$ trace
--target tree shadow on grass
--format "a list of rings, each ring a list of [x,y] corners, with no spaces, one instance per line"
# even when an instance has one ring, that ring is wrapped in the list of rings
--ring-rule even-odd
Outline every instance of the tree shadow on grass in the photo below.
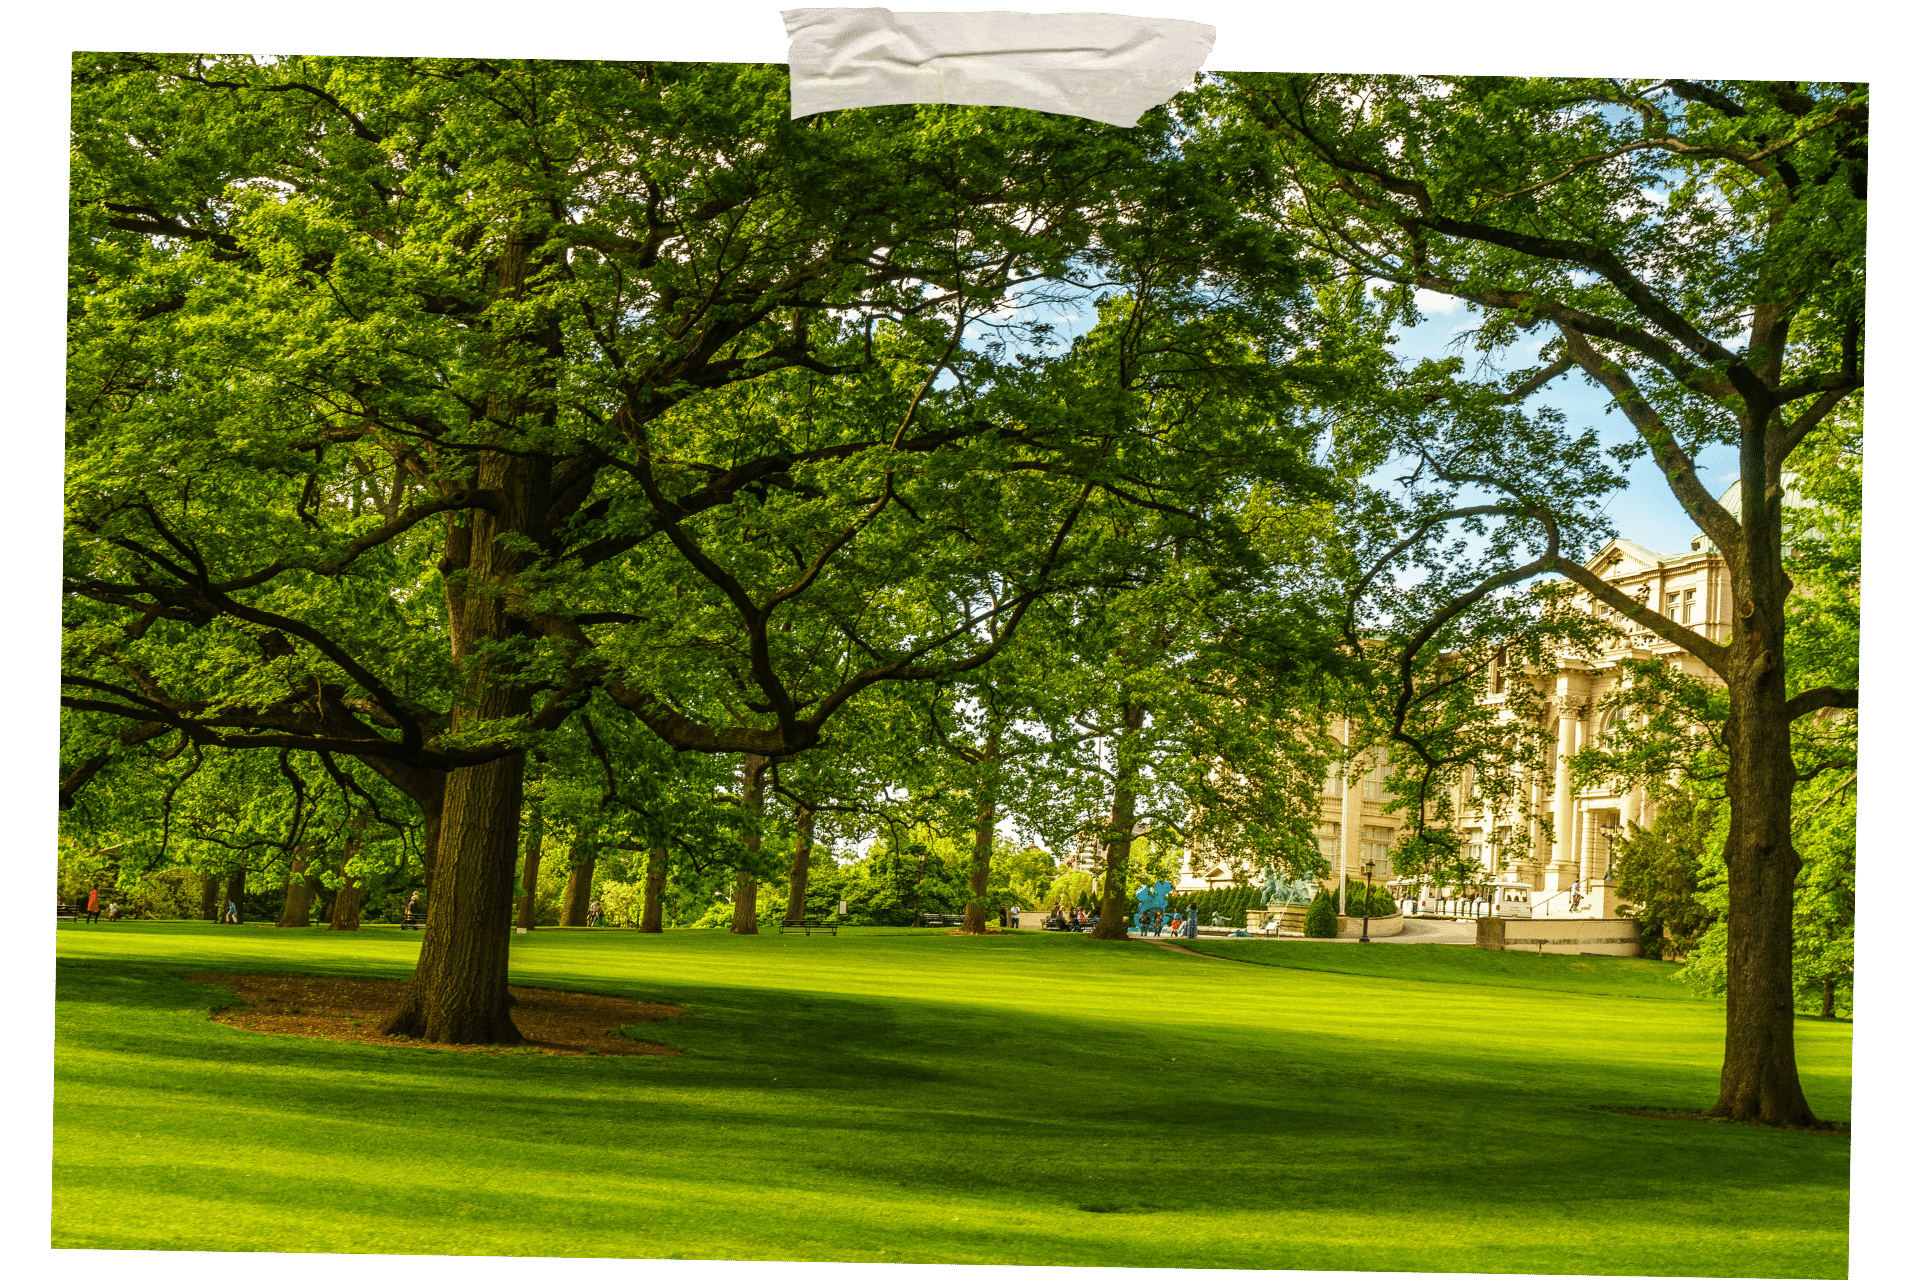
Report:
[[[308,1248],[813,1258],[902,1261],[1042,1261],[1119,1265],[1432,1267],[1394,1238],[1445,1230],[1511,1240],[1513,1270],[1581,1270],[1563,1238],[1612,1239],[1634,1221],[1714,1239],[1792,1221],[1806,1241],[1844,1237],[1845,1150],[1828,1138],[1595,1115],[1594,1103],[1685,1102],[1698,1071],[1643,1069],[1597,1077],[1575,1097],[1541,1073],[1542,1055],[1570,1050],[1545,1031],[1532,1059],[1477,1054],[1471,1044],[1419,1051],[1321,1031],[1274,987],[1271,1023],[1248,1028],[1231,1012],[1121,1018],[1091,1009],[1098,989],[1067,990],[1056,1009],[961,1003],[912,991],[849,995],[682,979],[539,984],[672,1000],[689,1014],[657,1032],[686,1058],[554,1058],[457,1054],[250,1035],[208,1021],[217,994],[178,975],[206,962],[77,959],[61,964],[59,1101],[77,1123],[151,1132],[120,1167],[61,1174],[68,1188],[91,1176],[115,1195],[181,1197],[282,1216],[288,1204],[341,1205],[335,1235],[322,1214]],[[1678,1268],[1629,1249],[1601,1269],[1709,1274],[1697,1250]],[[484,1249],[439,1234],[441,1222],[469,1223]],[[398,1221],[424,1224],[404,1241],[369,1244]],[[513,1222],[532,1236],[488,1235],[490,1222]],[[634,1204],[647,1205],[646,1232],[628,1231]],[[332,965],[265,966],[260,969],[345,971]],[[1727,1262],[1737,1273],[1791,1273]],[[373,1198],[378,1215],[348,1229]]]

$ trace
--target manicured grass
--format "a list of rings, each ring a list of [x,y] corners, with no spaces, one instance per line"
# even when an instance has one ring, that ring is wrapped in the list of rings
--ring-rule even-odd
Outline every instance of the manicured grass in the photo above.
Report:
[[[177,975],[207,969],[406,975],[420,935],[379,928],[355,935],[187,924],[62,926],[57,1048],[55,1245],[100,1248],[408,1252],[978,1263],[1839,1277],[1846,1273],[1847,1139],[1614,1115],[1595,1105],[1693,1108],[1712,1100],[1723,1014],[1635,961],[1491,954],[1442,947],[1243,943],[1236,953],[1267,963],[1232,964],[1067,934],[986,937],[852,930],[835,937],[543,932],[514,939],[515,981],[671,1001],[690,1012],[645,1034],[687,1050],[684,1058],[464,1054],[262,1036],[207,1021],[219,994]],[[1805,1088],[1822,1117],[1847,1118],[1849,1026],[1800,1023]]]

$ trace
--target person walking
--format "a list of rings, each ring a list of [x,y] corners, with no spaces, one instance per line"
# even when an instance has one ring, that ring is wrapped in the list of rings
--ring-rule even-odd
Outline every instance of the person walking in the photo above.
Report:
[[[412,894],[403,907],[403,916],[402,929],[416,928],[420,927],[415,923],[416,911],[420,893],[416,890]]]
[[[589,927],[597,927],[601,917],[601,905],[598,899],[594,899],[589,905],[587,923]]]
[[[85,906],[88,923],[98,922],[99,913],[99,891],[96,886],[90,892]]]
[[[230,898],[225,904],[224,923],[236,924],[240,923],[239,906]]]
[[[107,906],[106,911],[106,918],[108,922],[112,922],[117,919],[118,911],[118,906],[117,901],[110,901]]]

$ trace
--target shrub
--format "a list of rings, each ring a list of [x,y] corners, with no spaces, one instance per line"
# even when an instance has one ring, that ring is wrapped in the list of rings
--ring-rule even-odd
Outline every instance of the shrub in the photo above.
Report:
[[[1364,881],[1349,878],[1347,882],[1347,916],[1354,918],[1365,916],[1376,918],[1393,915],[1397,909],[1390,889],[1385,884],[1374,884],[1369,898],[1368,888]]]
[[[1337,906],[1334,896],[1322,890],[1312,901],[1307,910],[1303,930],[1304,936],[1328,938],[1337,936],[1338,928]]]

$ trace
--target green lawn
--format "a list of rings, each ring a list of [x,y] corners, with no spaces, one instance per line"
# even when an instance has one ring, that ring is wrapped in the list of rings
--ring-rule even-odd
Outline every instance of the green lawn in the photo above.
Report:
[[[209,968],[406,976],[420,935],[381,928],[354,935],[189,924],[60,927],[54,1244],[71,1247],[1796,1277],[1845,1275],[1848,1143],[1839,1137],[1615,1116],[1595,1105],[1701,1107],[1715,1092],[1722,1016],[1652,962],[1498,954],[1438,947],[1281,943],[1201,944],[1262,963],[1234,964],[1061,934],[967,938],[870,929],[829,937],[540,932],[514,940],[515,981],[680,1003],[689,1016],[646,1031],[686,1051],[685,1058],[466,1054],[262,1036],[207,1021],[219,994],[177,975]],[[1848,1117],[1850,1026],[1805,1020],[1798,1041],[1805,1088],[1822,1117]]]

